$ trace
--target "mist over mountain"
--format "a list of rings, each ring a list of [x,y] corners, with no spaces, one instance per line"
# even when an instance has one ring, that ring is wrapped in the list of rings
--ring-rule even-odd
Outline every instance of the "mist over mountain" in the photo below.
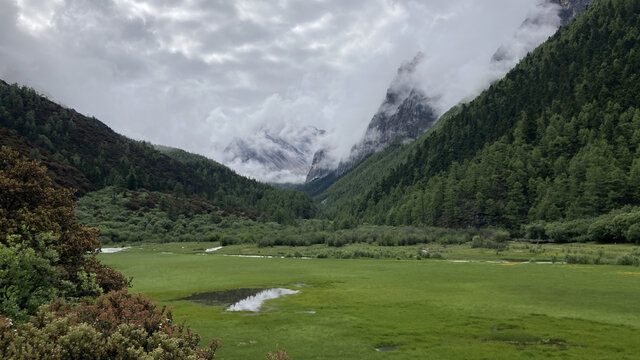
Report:
[[[375,0],[304,2],[195,2],[186,0],[146,3],[143,7],[129,1],[30,1],[7,0],[0,3],[0,78],[26,85],[82,113],[94,115],[116,131],[132,138],[185,149],[225,163],[244,175],[269,181],[271,170],[258,166],[259,162],[244,162],[224,151],[237,138],[253,146],[257,142],[271,143],[262,134],[267,133],[297,147],[296,133],[309,126],[328,131],[312,145],[308,159],[320,148],[324,148],[335,166],[349,155],[353,146],[363,138],[371,119],[385,99],[386,90],[395,77],[398,66],[422,51],[426,56],[416,70],[419,87],[439,115],[461,100],[473,97],[498,77],[486,62],[531,13],[536,11],[536,0],[496,0],[489,2],[462,0],[441,0],[414,2]]]
[[[307,174],[312,163],[312,156],[318,140],[327,132],[323,130],[310,126],[302,129],[291,138],[284,138],[264,131],[248,138],[235,138],[224,150],[225,162],[245,173],[255,174],[259,171],[266,171],[261,177],[262,180],[272,183],[294,183]]]
[[[441,65],[431,60],[441,57],[447,59],[447,55],[435,53],[428,57],[421,52],[412,60],[400,67],[396,76],[388,88],[385,99],[372,119],[360,141],[353,146],[347,155],[332,157],[328,149],[321,149],[314,156],[313,163],[305,181],[310,182],[331,175],[339,177],[359,163],[362,159],[395,141],[411,141],[427,131],[445,111],[460,102],[468,101],[493,81],[503,76],[531,51],[587,7],[594,0],[548,0],[538,4],[527,16],[514,34],[503,43],[488,61],[482,60],[477,63],[470,61],[458,69],[453,66],[443,72],[439,71]],[[459,88],[460,84],[471,85],[466,88]]]
[[[574,18],[579,14],[586,10],[587,7],[592,5],[596,0],[551,0],[552,3],[556,4],[561,6],[560,17],[562,21],[562,26],[566,25]]]
[[[312,167],[307,176],[306,183],[326,176],[332,172],[335,176],[340,176],[352,168],[365,157],[380,150],[394,141],[409,141],[415,139],[431,127],[437,119],[435,111],[430,105],[430,100],[413,82],[416,68],[424,58],[424,54],[418,53],[411,61],[404,64],[399,68],[395,78],[387,91],[385,99],[369,124],[363,137],[357,144],[353,146],[348,158],[340,162],[336,168],[332,168],[332,159],[328,159],[326,150],[320,150],[314,155]]]
[[[549,0],[538,5],[537,11],[533,13],[521,24],[519,28],[510,40],[498,48],[492,57],[491,62],[493,67],[500,71],[514,66],[523,57],[540,43],[545,41],[549,32],[554,32],[558,27],[566,25],[596,0]]]

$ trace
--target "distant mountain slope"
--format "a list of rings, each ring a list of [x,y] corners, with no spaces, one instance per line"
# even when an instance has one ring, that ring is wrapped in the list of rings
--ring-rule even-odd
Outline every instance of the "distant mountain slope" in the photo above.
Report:
[[[169,191],[204,197],[222,205],[242,207],[273,213],[281,209],[300,217],[309,217],[313,212],[313,205],[308,197],[298,192],[273,188],[265,184],[239,176],[229,169],[201,156],[197,162],[190,156],[185,155],[181,158],[172,158],[155,149],[151,144],[132,140],[116,133],[97,119],[87,117],[52,102],[26,87],[20,87],[0,81],[0,126],[12,131],[13,143],[23,144],[19,147],[25,156],[41,156],[54,159],[56,166],[51,169],[62,184],[77,186],[83,192],[112,185],[156,191]],[[3,144],[10,141],[3,137]],[[74,167],[77,171],[69,170]]]
[[[527,221],[567,219],[599,215],[617,207],[640,204],[640,29],[640,2],[629,0],[601,0],[524,59],[502,80],[494,84],[454,116],[420,139],[408,160],[375,185],[360,202],[341,214],[354,213],[361,221],[392,224],[433,224],[453,226],[500,224],[515,228]]]
[[[324,135],[326,131],[309,126],[297,130],[296,135],[285,138],[279,135],[270,133],[265,131],[246,138],[235,138],[224,150],[225,160],[229,165],[238,164],[240,168],[247,168],[255,172],[252,168],[260,169],[264,178],[276,183],[299,181],[305,177],[310,168],[314,149],[319,138]]]

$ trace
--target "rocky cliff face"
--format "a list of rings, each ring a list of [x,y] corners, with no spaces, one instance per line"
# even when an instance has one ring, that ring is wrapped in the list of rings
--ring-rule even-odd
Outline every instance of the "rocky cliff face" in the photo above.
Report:
[[[593,4],[595,0],[548,0],[538,4],[537,9],[526,19],[522,23],[511,40],[503,44],[494,54],[491,60],[492,64],[497,68],[509,69],[515,65],[529,51],[544,40],[559,27],[564,26],[585,10],[589,6]]]
[[[434,110],[429,104],[429,100],[422,91],[417,88],[413,81],[413,73],[424,57],[420,52],[413,60],[401,66],[395,78],[387,91],[385,99],[376,113],[371,120],[363,137],[357,144],[352,147],[349,157],[336,167],[331,165],[325,150],[318,151],[314,156],[312,166],[307,176],[307,182],[324,177],[333,172],[336,176],[340,176],[352,168],[365,157],[378,151],[395,141],[407,141],[415,139],[429,129],[437,121],[437,116]]]
[[[589,6],[593,4],[596,0],[551,0],[551,2],[560,6],[561,6],[561,10],[559,14],[563,26],[565,25],[582,12]]]

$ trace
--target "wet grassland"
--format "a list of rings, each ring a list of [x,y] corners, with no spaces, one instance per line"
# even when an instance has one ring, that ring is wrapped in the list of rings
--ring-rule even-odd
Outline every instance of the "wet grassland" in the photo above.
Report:
[[[481,359],[557,358],[570,359],[634,359],[639,351],[640,313],[640,269],[636,266],[548,263],[552,256],[597,256],[614,259],[635,250],[631,245],[538,245],[510,243],[509,249],[501,252],[462,245],[433,248],[432,244],[407,248],[372,247],[351,250],[366,251],[397,251],[397,256],[353,259],[293,257],[295,253],[313,255],[314,248],[227,246],[219,249],[219,243],[137,244],[122,252],[100,255],[102,261],[134,277],[133,290],[152,296],[153,300],[173,307],[175,319],[185,319],[206,340],[217,337],[223,345],[218,354],[219,359],[263,358],[267,351],[284,348],[293,359],[325,359],[329,358],[374,359],[378,358]],[[266,300],[259,311],[226,311],[243,295],[253,295],[268,287],[293,290],[276,299]],[[225,294],[224,290],[232,290],[235,296],[198,302],[198,294]],[[238,257],[239,253],[272,257]],[[432,254],[428,259],[418,256],[424,250]],[[349,251],[348,246],[335,251]]]

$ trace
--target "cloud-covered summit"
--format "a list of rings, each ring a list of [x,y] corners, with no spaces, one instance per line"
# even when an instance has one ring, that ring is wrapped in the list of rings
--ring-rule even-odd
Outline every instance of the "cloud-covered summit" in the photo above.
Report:
[[[452,84],[452,93],[442,98],[441,107],[457,102],[460,96],[479,90],[487,80],[470,59],[486,59],[517,30],[523,19],[536,8],[537,0],[438,0],[421,2],[398,0],[281,0],[277,1],[243,0],[231,1],[169,0],[0,0],[0,78],[31,86],[55,100],[89,115],[94,115],[116,130],[130,137],[181,148],[224,161],[223,152],[235,138],[246,139],[265,131],[288,141],[311,127],[328,130],[312,146],[326,148],[338,157],[348,152],[364,133],[371,115],[375,113],[399,64],[421,51],[426,54],[423,79],[429,79],[427,94],[446,83]],[[237,169],[245,174],[269,181],[269,172],[259,168]]]

